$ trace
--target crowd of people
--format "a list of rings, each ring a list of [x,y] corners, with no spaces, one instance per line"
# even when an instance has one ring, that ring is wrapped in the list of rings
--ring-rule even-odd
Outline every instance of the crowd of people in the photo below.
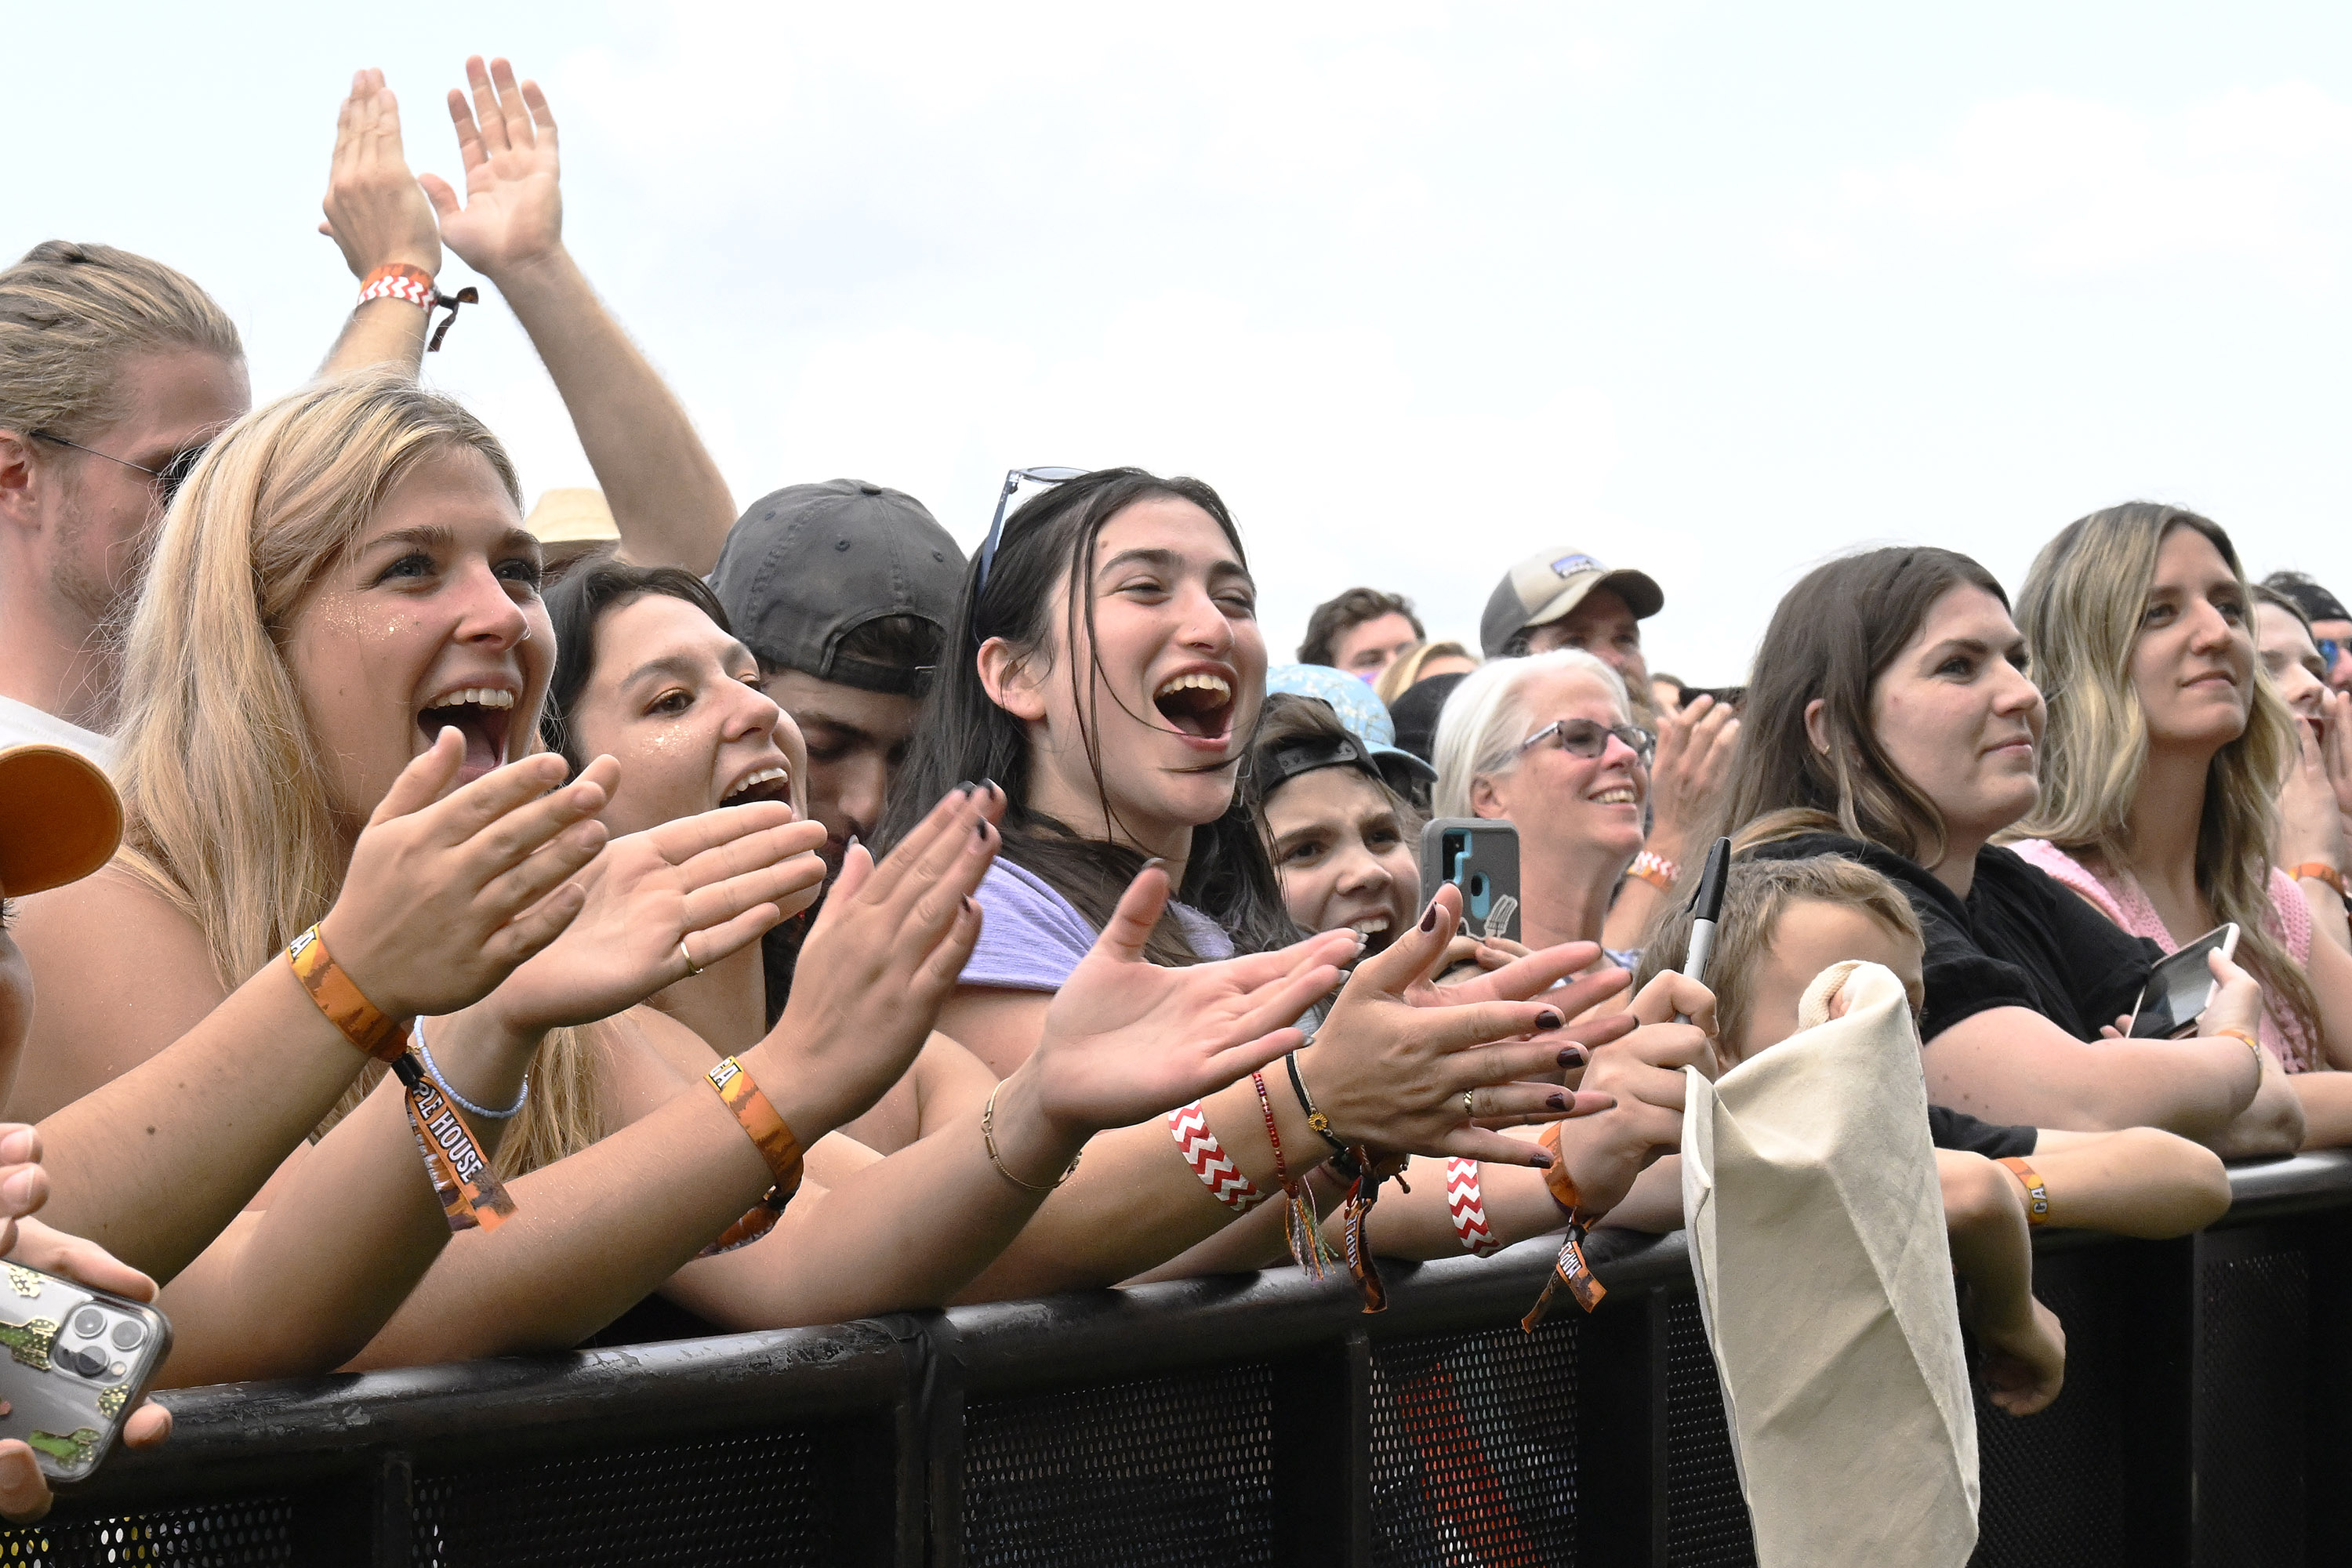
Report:
[[[466,190],[409,173],[393,92],[363,71],[342,109],[322,224],[361,287],[317,379],[256,408],[234,323],[171,265],[97,244],[46,242],[0,275],[0,1218],[17,1259],[159,1304],[176,1330],[166,1386],[562,1348],[676,1319],[746,1330],[1285,1262],[1349,1273],[1376,1306],[1379,1257],[1479,1256],[1563,1228],[1678,1226],[1684,1068],[1718,1074],[1794,1034],[1804,991],[1839,963],[1883,964],[1912,995],[1963,1313],[2003,1409],[2040,1409],[2063,1377],[2063,1330],[2032,1297],[2032,1225],[2178,1236],[2227,1208],[2222,1158],[2351,1142],[2352,938],[2345,901],[2352,743],[2352,615],[2305,576],[2252,584],[2224,529],[2176,507],[2123,504],[2057,531],[2016,596],[1964,554],[1903,546],[1832,559],[1782,598],[1744,686],[1700,690],[1647,668],[1641,628],[1665,601],[1654,578],[1559,545],[1503,572],[1472,645],[1433,637],[1403,596],[1353,587],[1316,609],[1295,665],[1271,667],[1241,526],[1210,483],[1129,468],[1014,470],[971,559],[914,497],[866,480],[786,483],[739,515],[688,416],[564,248],[555,120],[538,87],[477,58],[450,99]],[[436,278],[454,252],[516,313],[564,399],[610,515],[587,539],[543,540],[499,437],[416,374],[467,336]],[[1418,842],[1429,817],[1505,819],[1520,843],[1521,941],[1473,929],[1454,886],[1423,889]],[[2242,934],[2191,1035],[2126,1038],[2122,1026],[2156,959],[2224,921]],[[1719,835],[1737,848],[1708,985],[1684,976],[1696,864]],[[0,1512],[47,1506],[31,1450],[0,1442]],[[163,1441],[169,1418],[148,1405],[126,1439]]]

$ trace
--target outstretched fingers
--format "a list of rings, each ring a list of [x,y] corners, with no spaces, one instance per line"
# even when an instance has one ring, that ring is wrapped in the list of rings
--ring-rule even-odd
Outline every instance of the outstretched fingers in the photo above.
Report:
[[[371,815],[368,825],[372,827],[394,819],[418,813],[447,795],[463,763],[465,746],[462,733],[454,727],[445,727],[425,752],[413,760],[402,770]]]
[[[1360,989],[1400,997],[1444,959],[1460,916],[1460,891],[1450,883],[1440,887],[1415,926],[1396,938],[1386,951],[1359,963],[1347,988],[1352,993]]]
[[[494,966],[509,971],[543,950],[566,930],[585,906],[586,893],[577,882],[564,882],[534,905],[518,914],[492,934],[484,946],[484,955]]]
[[[1183,1100],[1195,1100],[1270,1066],[1306,1043],[1306,1033],[1294,1026],[1286,1026],[1211,1054],[1188,1086]]]
[[[917,967],[909,989],[917,1007],[930,1007],[943,1001],[959,980],[978,940],[983,922],[982,912],[975,900],[965,897],[957,908],[952,922]]]
[[[478,900],[481,908],[501,922],[533,905],[593,860],[606,844],[607,833],[603,824],[592,819],[572,822],[538,850],[486,883]]]

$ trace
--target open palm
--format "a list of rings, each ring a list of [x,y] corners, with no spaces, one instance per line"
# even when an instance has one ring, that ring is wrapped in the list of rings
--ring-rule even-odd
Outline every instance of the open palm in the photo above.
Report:
[[[776,923],[795,895],[814,889],[823,878],[821,823],[793,821],[788,805],[772,803],[720,808],[615,838],[575,880],[586,891],[585,904],[564,935],[517,969],[492,998],[511,1026],[524,1033],[588,1023],[620,1012],[688,975],[688,955],[700,968],[740,950]]]
[[[454,89],[447,98],[464,166],[466,197],[462,206],[449,183],[436,174],[418,177],[438,216],[442,240],[476,271],[495,279],[507,270],[531,263],[555,250],[561,242],[562,205],[556,124],[537,82],[518,82],[508,59],[495,59],[486,70],[480,56],[466,62],[472,96]]]
[[[1149,867],[1130,885],[1093,948],[1061,987],[1048,1008],[1037,1052],[1045,1112],[1059,1123],[1090,1130],[1130,1125],[1230,1085],[1300,1045],[1306,1037],[1293,1026],[1304,1010],[1339,984],[1339,963],[1354,955],[1359,944],[1350,931],[1327,932],[1279,951],[1181,968],[1163,968],[1144,959],[1144,945],[1170,895],[1166,874]]]

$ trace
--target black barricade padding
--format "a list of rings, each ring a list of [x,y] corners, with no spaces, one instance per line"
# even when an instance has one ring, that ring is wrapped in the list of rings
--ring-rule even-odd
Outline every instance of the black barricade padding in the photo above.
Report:
[[[1170,1568],[1252,1563],[1385,1568],[1748,1564],[1753,1547],[1682,1239],[1599,1232],[1591,1255],[1610,1295],[1597,1314],[1557,1313],[1531,1336],[1517,1325],[1549,1270],[1554,1244],[1533,1241],[1491,1259],[1386,1265],[1391,1310],[1367,1317],[1348,1283],[1275,1271],[797,1330],[169,1394],[178,1430],[163,1451],[121,1456],[41,1525],[0,1530],[0,1565],[352,1563],[393,1568],[629,1563]],[[2056,1233],[2037,1237],[2037,1290],[2068,1331],[2067,1385],[2049,1411],[2018,1421],[1978,1402],[1983,1484],[1979,1568],[2326,1563],[2352,1560],[2352,1156],[2331,1153],[2235,1167],[2231,1215],[2200,1237],[2154,1244]]]

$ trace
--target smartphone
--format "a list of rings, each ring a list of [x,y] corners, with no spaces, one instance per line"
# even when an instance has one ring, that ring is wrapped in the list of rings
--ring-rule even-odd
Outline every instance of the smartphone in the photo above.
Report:
[[[1462,889],[1464,916],[1471,934],[1520,940],[1520,908],[1519,843],[1515,826],[1506,820],[1436,818],[1423,826],[1421,846],[1422,896],[1424,905],[1443,883],[1452,882]]]
[[[1696,699],[1703,696],[1713,698],[1718,706],[1738,707],[1745,700],[1748,687],[1742,686],[1712,689],[1684,686],[1678,686],[1677,690],[1681,705],[1686,707]]]
[[[2239,925],[2229,922],[2183,946],[2156,965],[2138,1000],[2127,1034],[2139,1038],[2171,1038],[2193,1027],[2218,988],[2208,965],[2208,954],[2218,950],[2225,959],[2233,957],[2240,932]]]
[[[56,1483],[87,1479],[112,1449],[126,1417],[139,1405],[167,1356],[173,1338],[169,1321],[155,1309],[14,1263],[6,1263],[6,1287],[0,1289],[0,1342],[9,1353],[0,1363],[0,1401],[5,1401],[5,1415],[0,1415],[0,1438],[17,1437],[32,1447],[39,1468]]]

